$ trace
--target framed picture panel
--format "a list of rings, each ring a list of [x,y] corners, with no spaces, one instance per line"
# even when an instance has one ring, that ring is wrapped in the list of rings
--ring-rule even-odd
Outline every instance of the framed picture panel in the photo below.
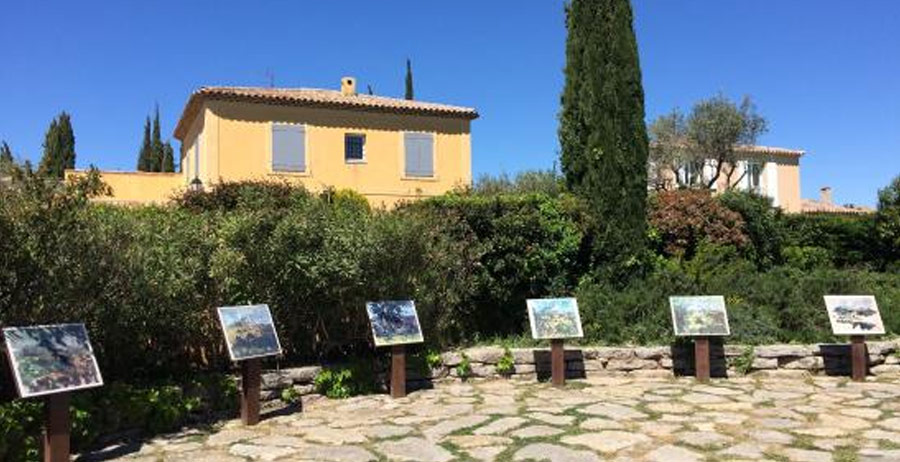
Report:
[[[20,398],[27,398],[102,386],[103,380],[84,324],[58,324],[51,325],[3,328],[2,333]]]
[[[424,341],[414,301],[408,300],[401,300],[397,301],[375,301],[366,303],[366,309],[372,327],[373,337],[377,347],[385,346],[420,343]]]
[[[547,298],[543,299],[528,299],[526,302],[533,339],[551,339],[580,338],[584,336],[577,302],[575,298]]]
[[[673,296],[669,298],[674,331],[677,336],[730,336],[730,330],[725,303],[723,296]]]
[[[234,361],[238,361],[282,354],[282,350],[268,304],[219,307],[217,310],[221,326],[224,332],[230,357]]]
[[[824,297],[826,308],[834,335],[879,335],[885,334],[885,328],[874,296],[868,295],[829,295]]]

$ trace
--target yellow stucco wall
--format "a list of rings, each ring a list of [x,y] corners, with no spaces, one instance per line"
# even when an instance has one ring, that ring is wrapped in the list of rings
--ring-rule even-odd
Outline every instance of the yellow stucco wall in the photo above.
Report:
[[[399,114],[219,101],[212,101],[207,103],[188,135],[183,153],[186,169],[193,168],[192,159],[193,145],[200,138],[200,180],[207,186],[218,182],[253,179],[286,180],[303,184],[310,191],[319,191],[325,188],[352,189],[366,196],[373,205],[391,206],[399,201],[441,194],[459,185],[470,185],[471,179],[470,121],[465,119]],[[306,173],[275,172],[272,168],[271,153],[272,123],[304,124],[306,135]],[[404,174],[404,132],[419,132],[432,133],[434,137],[434,178],[407,178]],[[348,133],[365,134],[365,161],[360,163],[347,163],[344,158],[344,136]],[[191,169],[184,179],[193,179]]]
[[[165,203],[173,196],[184,189],[183,177],[181,173],[120,172],[108,171],[102,171],[101,178],[112,190],[112,196],[95,198],[96,202],[107,202],[121,204],[134,204]],[[64,173],[67,179],[84,174],[84,171],[76,170],[68,170]]]
[[[780,205],[785,212],[794,213],[799,213],[802,211],[801,204],[801,187],[800,182],[799,159],[791,159],[783,163],[778,163],[778,176]]]

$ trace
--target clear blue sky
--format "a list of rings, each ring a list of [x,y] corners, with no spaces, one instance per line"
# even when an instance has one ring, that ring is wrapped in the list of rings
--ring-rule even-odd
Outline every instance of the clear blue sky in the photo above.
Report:
[[[0,18],[0,138],[9,142],[17,156],[37,161],[46,124],[62,109],[72,113],[79,168],[92,164],[109,169],[134,169],[144,119],[159,102],[165,134],[169,136],[190,92],[201,85],[266,85],[271,71],[276,85],[337,88],[341,75],[353,75],[381,95],[402,96],[405,57],[413,59],[417,99],[475,106],[483,116],[473,123],[473,174],[551,167],[557,159],[556,117],[563,76],[565,28],[562,1],[531,1],[367,2],[347,0],[339,2],[258,1],[46,2],[5,2]],[[876,191],[900,171],[900,2],[889,0],[848,2],[835,0],[697,1],[636,0],[634,5],[649,120],[677,106],[687,110],[695,100],[721,92],[735,98],[749,93],[770,122],[771,131],[759,141],[764,144],[808,150],[801,164],[803,196],[816,197],[819,186],[833,185],[837,201],[874,205]]]

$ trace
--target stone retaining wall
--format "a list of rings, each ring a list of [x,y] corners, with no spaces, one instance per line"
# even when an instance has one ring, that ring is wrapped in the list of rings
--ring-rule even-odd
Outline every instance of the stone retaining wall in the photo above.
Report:
[[[808,374],[850,375],[850,344],[795,345],[791,344],[758,346],[726,345],[713,341],[710,346],[713,377],[737,376],[744,372],[755,374],[781,374],[785,375]],[[571,378],[604,375],[635,375],[669,377],[673,375],[693,375],[693,346],[688,343],[680,346],[639,347],[588,347],[568,346],[565,353],[567,376]],[[465,379],[498,378],[497,366],[506,351],[498,347],[478,347],[441,354],[442,366],[424,374],[421,365],[412,360],[408,362],[408,377],[411,388],[426,386],[428,382],[437,381],[460,380],[458,367],[467,357],[471,372]],[[318,365],[269,371],[263,374],[263,401],[279,400],[285,388],[293,387],[299,396],[314,393],[313,380],[320,369]],[[544,379],[550,375],[550,348],[522,349],[510,349],[514,364],[513,369],[506,377],[522,380]],[[900,374],[900,341],[867,342],[871,375]],[[383,382],[387,376],[387,370],[378,375]]]

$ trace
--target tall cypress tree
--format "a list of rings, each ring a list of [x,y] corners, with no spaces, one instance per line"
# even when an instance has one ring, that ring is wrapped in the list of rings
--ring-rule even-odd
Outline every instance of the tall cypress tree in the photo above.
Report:
[[[45,135],[45,140],[43,144],[43,155],[39,165],[39,172],[48,176],[63,178],[65,169],[73,169],[75,165],[75,138],[69,114],[63,111],[52,121]]]
[[[147,172],[152,171],[152,163],[151,156],[152,158],[151,131],[151,124],[150,119],[148,116],[145,121],[143,139],[139,153],[137,170]]]
[[[163,144],[163,154],[162,165],[161,172],[175,172],[174,161],[174,151],[170,143],[168,141]]]
[[[157,104],[155,111],[152,128],[151,149],[151,158],[150,171],[157,172],[163,171],[162,168],[164,154],[162,141],[161,140],[161,134],[158,105]]]
[[[406,67],[405,90],[405,100],[414,100],[413,79],[410,59],[406,59]]]
[[[597,230],[594,252],[595,262],[603,265],[609,270],[608,275],[622,275],[621,270],[640,257],[645,244],[648,142],[644,117],[644,99],[636,40],[632,25],[633,17],[629,0],[571,0],[566,6],[567,27],[565,84],[561,100],[559,136],[561,147],[561,165],[569,187],[589,201],[595,214]]]

